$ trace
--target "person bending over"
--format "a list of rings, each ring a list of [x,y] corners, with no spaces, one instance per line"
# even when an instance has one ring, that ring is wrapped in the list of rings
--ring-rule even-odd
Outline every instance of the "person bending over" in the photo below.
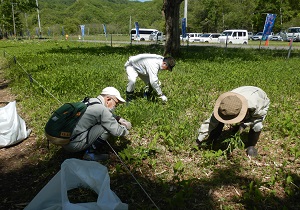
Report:
[[[199,135],[196,141],[198,145],[201,145],[202,141],[208,137],[208,140],[218,140],[223,130],[224,124],[229,124],[239,128],[240,132],[247,126],[250,126],[248,137],[248,146],[246,151],[249,156],[257,156],[257,151],[255,147],[258,141],[261,131],[263,127],[263,122],[267,114],[270,102],[269,98],[268,98],[266,93],[261,89],[257,87],[251,86],[242,86],[225,93],[221,94],[217,100],[212,114],[208,119],[204,121],[199,130]]]
[[[174,58],[170,57],[165,57],[155,54],[140,54],[133,56],[131,56],[125,64],[125,69],[127,74],[128,80],[126,91],[126,101],[129,102],[133,99],[135,85],[137,77],[141,78],[146,85],[146,89],[148,86],[148,91],[145,92],[145,96],[149,96],[154,88],[157,94],[162,101],[165,102],[167,101],[167,97],[163,93],[160,87],[160,82],[158,78],[158,72],[161,70],[167,70],[172,71],[173,67],[175,66],[175,62]]]

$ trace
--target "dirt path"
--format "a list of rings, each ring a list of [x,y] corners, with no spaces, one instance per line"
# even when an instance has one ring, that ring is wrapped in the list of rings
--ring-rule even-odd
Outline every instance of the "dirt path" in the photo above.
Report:
[[[32,153],[35,149],[35,137],[33,131],[28,138],[21,142],[16,145],[0,149],[0,180],[1,184],[0,191],[1,200],[0,209],[23,209],[27,203],[23,201],[26,200],[26,189],[30,190],[31,181],[35,181],[29,178],[31,173],[29,169],[34,165],[36,165],[35,161],[30,158]],[[0,68],[0,107],[4,107],[6,105],[10,102],[15,101],[15,96],[11,94],[9,86],[9,81],[5,80],[3,74],[4,70]],[[18,109],[18,102],[17,104],[17,111]],[[21,116],[25,121],[27,121]]]

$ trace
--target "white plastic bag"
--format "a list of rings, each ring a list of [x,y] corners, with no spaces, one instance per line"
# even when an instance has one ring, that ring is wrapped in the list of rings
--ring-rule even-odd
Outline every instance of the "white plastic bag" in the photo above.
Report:
[[[26,131],[26,125],[24,120],[17,114],[16,105],[16,101],[14,101],[9,103],[5,106],[0,108],[0,148],[16,144],[23,140],[27,138],[29,134],[30,133]]]
[[[95,210],[128,210],[128,205],[122,202],[110,188],[110,178],[106,167],[95,161],[88,161],[76,159],[67,159],[61,164],[61,169],[34,198],[24,210]],[[98,198],[96,202],[82,203],[70,203],[68,196],[67,191],[73,189],[80,187],[78,186],[93,189],[98,194]]]

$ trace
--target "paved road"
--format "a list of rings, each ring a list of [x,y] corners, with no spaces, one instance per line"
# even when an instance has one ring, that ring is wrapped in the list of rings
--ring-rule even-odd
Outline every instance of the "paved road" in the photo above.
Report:
[[[259,44],[260,44],[258,40],[256,45],[251,44],[245,45],[238,45],[228,44],[227,46],[228,48],[232,48],[259,49],[272,49],[277,50],[275,49],[282,50],[289,50],[290,47],[288,42],[280,42],[283,44],[280,46],[272,46],[272,42],[269,42],[269,46],[264,46],[264,42],[263,41],[260,46]],[[76,41],[83,42],[93,42],[111,44],[124,44],[141,45],[145,45],[156,44],[155,42],[139,41],[132,41],[131,43],[126,41],[112,41],[112,42],[108,40],[109,41],[93,40],[78,40]],[[217,44],[201,43],[189,43],[189,46],[205,46],[222,47],[226,47],[225,44],[221,44],[215,43]],[[300,46],[293,46],[292,44],[292,49],[300,49]],[[180,45],[183,47],[188,45],[185,43]],[[165,43],[161,43],[159,44],[163,44]]]

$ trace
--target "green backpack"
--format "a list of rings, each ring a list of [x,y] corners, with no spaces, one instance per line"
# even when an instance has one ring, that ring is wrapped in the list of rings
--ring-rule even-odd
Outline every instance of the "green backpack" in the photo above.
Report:
[[[86,97],[82,102],[66,103],[64,104],[56,110],[55,110],[46,124],[45,129],[45,134],[47,139],[51,142],[56,145],[64,145],[69,143],[71,135],[76,125],[86,110],[89,105],[97,104],[101,104],[98,102],[94,102],[90,103],[88,102],[89,98]]]

